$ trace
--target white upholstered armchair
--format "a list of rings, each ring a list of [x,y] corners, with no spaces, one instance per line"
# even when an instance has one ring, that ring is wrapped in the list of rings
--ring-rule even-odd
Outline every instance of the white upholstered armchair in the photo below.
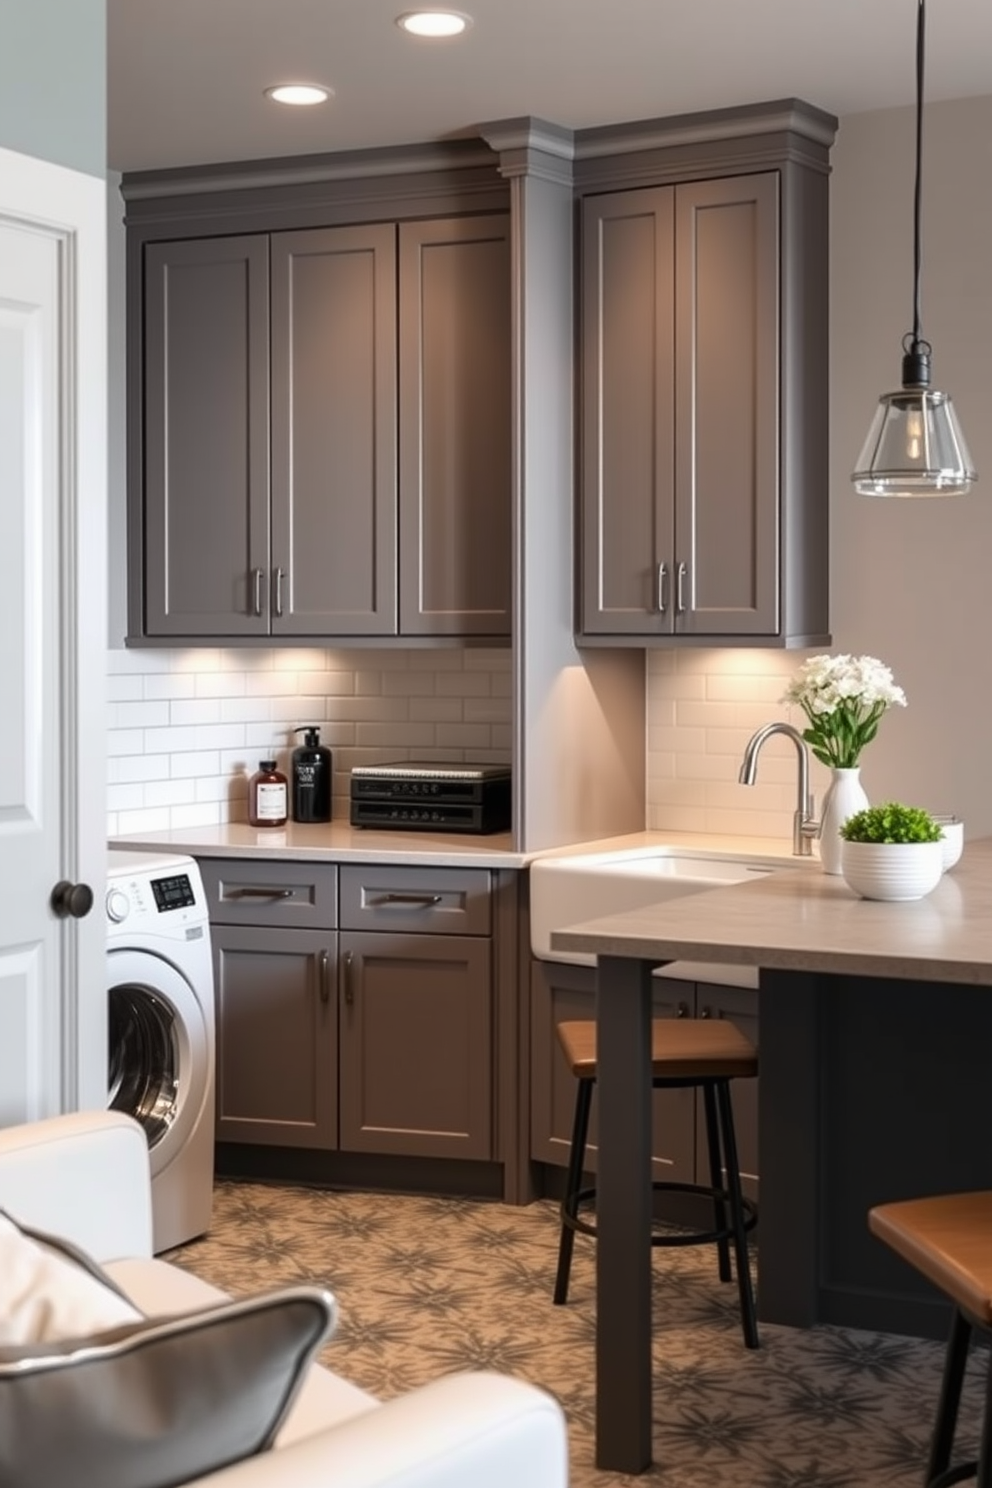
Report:
[[[310,1369],[272,1448],[194,1480],[204,1488],[467,1488],[562,1488],[568,1478],[565,1422],[558,1404],[543,1391],[514,1379],[486,1373],[453,1374],[383,1404],[316,1363]],[[139,1126],[125,1115],[104,1113],[65,1115],[0,1131],[0,1208],[22,1224],[63,1237],[88,1252],[142,1313],[149,1317],[190,1312],[224,1299],[214,1288],[152,1255],[149,1165],[145,1137]],[[81,1462],[79,1482],[87,1476]]]

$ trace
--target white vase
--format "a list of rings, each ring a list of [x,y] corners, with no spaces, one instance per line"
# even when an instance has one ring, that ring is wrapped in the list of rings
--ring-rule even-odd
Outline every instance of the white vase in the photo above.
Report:
[[[824,872],[837,875],[841,873],[841,858],[842,840],[839,834],[840,827],[848,818],[869,805],[868,798],[860,782],[860,767],[833,769],[831,782],[824,796],[820,818],[819,845],[821,862]]]
[[[842,842],[843,876],[849,887],[864,898],[893,901],[907,901],[921,899],[939,884],[943,870],[943,842],[881,843]]]

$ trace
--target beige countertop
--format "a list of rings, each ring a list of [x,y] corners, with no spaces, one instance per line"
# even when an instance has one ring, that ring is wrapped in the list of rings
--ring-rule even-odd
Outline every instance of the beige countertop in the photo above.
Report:
[[[254,828],[244,823],[172,829],[115,836],[110,845],[133,850],[158,850],[207,857],[251,857],[291,860],[323,859],[339,862],[403,864],[446,867],[523,868],[538,857],[633,850],[675,846],[697,851],[736,854],[761,854],[791,862],[791,843],[774,839],[715,834],[660,832],[641,832],[538,851],[523,852],[513,848],[511,834],[442,834],[397,830],[380,831],[353,827],[343,820],[324,824],[288,824],[282,828]]]
[[[992,837],[966,842],[960,861],[923,900],[889,904],[859,898],[841,878],[803,867],[788,867],[746,884],[717,888],[659,905],[592,920],[552,934],[552,949],[664,961],[691,960],[790,970],[992,985]]]
[[[253,858],[279,860],[375,863],[447,867],[518,868],[526,866],[530,856],[514,851],[509,833],[481,835],[372,830],[334,821],[326,824],[287,823],[283,828],[256,828],[243,823],[157,831],[112,837],[109,845],[134,850],[163,850],[200,857]]]

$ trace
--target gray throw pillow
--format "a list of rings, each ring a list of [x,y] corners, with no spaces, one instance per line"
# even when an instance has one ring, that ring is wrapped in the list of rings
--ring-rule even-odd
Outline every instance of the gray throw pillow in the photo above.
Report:
[[[28,1488],[77,1488],[83,1480],[108,1488],[172,1488],[270,1447],[297,1393],[306,1370],[335,1322],[334,1298],[318,1288],[294,1287],[242,1301],[226,1302],[176,1317],[142,1319],[81,1337],[0,1347],[0,1484]],[[69,1253],[60,1241],[32,1232],[30,1237]],[[89,1257],[78,1257],[90,1274],[102,1274]]]

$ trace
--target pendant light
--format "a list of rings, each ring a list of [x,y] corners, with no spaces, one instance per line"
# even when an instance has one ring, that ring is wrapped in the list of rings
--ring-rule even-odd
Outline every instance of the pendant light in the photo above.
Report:
[[[918,0],[916,63],[916,159],[914,201],[914,273],[913,328],[903,339],[902,389],[882,395],[856,468],[850,479],[861,495],[911,497],[965,494],[977,478],[949,395],[930,389],[931,345],[922,338],[920,323],[921,238],[921,173],[925,27],[925,0]]]

